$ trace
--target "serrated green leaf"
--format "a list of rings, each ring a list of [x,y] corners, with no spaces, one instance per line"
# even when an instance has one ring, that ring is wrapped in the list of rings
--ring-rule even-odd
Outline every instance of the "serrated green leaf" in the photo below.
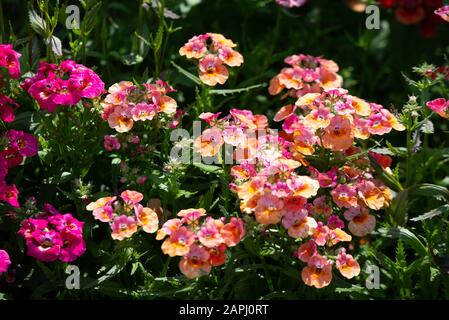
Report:
[[[233,89],[214,89],[209,91],[210,94],[213,95],[223,95],[223,96],[240,93],[245,92],[247,92],[254,89],[264,87],[266,86],[266,83],[262,83],[260,84],[254,85],[243,88]]]
[[[424,220],[431,219],[442,214],[445,214],[449,212],[449,204],[448,204],[441,206],[432,210],[417,217],[415,217],[409,220],[416,221],[420,221]]]
[[[197,85],[201,85],[202,83],[199,77],[196,76],[184,69],[175,63],[176,62],[171,61],[171,64],[181,73],[189,79],[196,83]]]

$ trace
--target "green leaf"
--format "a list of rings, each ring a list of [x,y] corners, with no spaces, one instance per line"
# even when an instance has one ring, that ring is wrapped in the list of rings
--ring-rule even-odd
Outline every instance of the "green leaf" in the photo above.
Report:
[[[254,89],[267,86],[266,85],[266,83],[262,83],[260,84],[254,85],[243,88],[233,89],[218,89],[210,90],[209,93],[211,94],[220,95],[227,96],[225,95],[230,95],[238,93],[247,92]]]
[[[191,80],[198,85],[201,85],[202,83],[199,77],[196,76],[179,66],[175,63],[176,62],[171,61],[171,64],[181,73],[189,79]]]
[[[206,173],[210,173],[221,174],[222,172],[222,168],[218,166],[204,164],[202,163],[193,163],[193,167],[194,166],[198,168],[202,171]]]
[[[449,204],[446,204],[432,210],[417,217],[415,217],[409,220],[416,221],[420,221],[433,218],[433,217],[438,216],[442,214],[445,214],[449,212]]]
[[[407,220],[408,197],[408,190],[404,189],[398,193],[392,200],[390,206],[386,210],[391,223],[394,225],[400,225],[400,226],[405,224]]]
[[[120,58],[123,64],[128,66],[140,64],[143,60],[143,57],[139,55],[134,53],[129,53],[131,54],[124,55]]]
[[[427,197],[433,196],[439,200],[445,200],[449,201],[449,192],[447,188],[438,185],[425,183],[423,184],[417,185],[409,188],[409,191],[410,195],[417,195]]]
[[[395,238],[403,240],[407,244],[415,250],[418,254],[425,257],[428,253],[426,246],[420,241],[414,233],[407,229],[402,227],[394,227],[392,228],[381,228],[378,230],[381,235],[390,238]]]
[[[52,35],[51,37],[44,40],[45,44],[51,46],[52,51],[53,51],[56,56],[62,56],[62,45],[61,40],[57,37]]]
[[[90,33],[95,25],[96,19],[97,21],[97,16],[102,3],[103,2],[99,1],[92,7],[87,11],[85,15],[82,23],[82,27],[86,35]]]
[[[33,30],[38,34],[43,37],[47,36],[46,35],[46,23],[44,19],[33,9],[30,9],[28,13],[30,24]]]

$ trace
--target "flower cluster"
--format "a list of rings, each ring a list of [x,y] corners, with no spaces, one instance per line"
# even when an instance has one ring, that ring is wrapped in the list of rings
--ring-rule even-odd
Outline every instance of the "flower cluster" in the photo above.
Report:
[[[16,79],[20,77],[20,66],[19,59],[21,55],[13,49],[12,44],[0,44],[0,67],[5,68],[10,78]],[[0,80],[3,80],[4,75],[0,75]]]
[[[50,112],[54,112],[58,106],[71,106],[76,104],[83,98],[94,99],[100,96],[104,91],[104,84],[98,75],[92,70],[72,60],[66,60],[57,65],[45,62],[40,62],[37,74],[31,78],[27,78],[20,86],[29,93],[38,103],[40,108]]]
[[[427,107],[439,115],[444,118],[449,119],[449,100],[447,100],[443,98],[438,98],[433,100],[426,103]]]
[[[196,138],[193,145],[195,151],[205,157],[211,157],[216,155],[222,150],[222,146],[225,144],[235,149],[231,155],[232,159],[229,161],[238,160],[241,158],[252,158],[257,148],[258,143],[262,140],[257,135],[268,127],[268,119],[263,115],[254,115],[250,110],[231,109],[229,115],[225,117],[219,118],[221,112],[217,113],[202,113],[199,118],[208,123],[211,127],[204,130],[201,135]]]
[[[79,221],[69,213],[62,214],[50,204],[44,204],[44,211],[35,218],[31,218],[25,219],[22,223],[18,234],[24,238],[26,242],[28,255],[41,261],[50,262],[58,260],[65,262],[71,262],[83,255],[86,249],[86,245],[83,236],[83,228],[84,222]]]
[[[4,201],[14,207],[19,207],[18,196],[18,191],[15,185],[8,185],[6,182],[6,177],[10,169],[19,165],[23,162],[24,157],[31,157],[37,154],[38,148],[38,141],[33,135],[20,131],[12,130],[12,129],[5,132],[1,138],[0,147],[4,151],[0,151],[0,201]]]
[[[8,254],[5,250],[0,250],[0,274],[1,274],[7,271],[11,263],[10,258]]]
[[[201,208],[199,209],[188,209],[182,210],[176,215],[180,218],[171,219],[164,223],[162,227],[158,231],[156,239],[160,240],[165,239],[161,247],[163,252],[171,257],[178,256],[182,257],[179,263],[179,268],[184,275],[189,278],[194,278],[209,274],[212,267],[223,265],[226,261],[226,252],[227,248],[235,246],[241,241],[245,234],[243,221],[233,216],[227,224],[225,218],[215,219],[206,215],[206,211]]]
[[[293,106],[285,106],[277,113],[275,119],[279,121],[285,119],[283,126],[284,131],[291,136],[293,144],[290,149],[298,157],[302,159],[303,155],[310,155],[314,153],[314,146],[319,145],[333,151],[344,151],[352,146],[355,138],[366,140],[372,135],[384,135],[394,129],[402,132],[405,128],[392,113],[378,104],[370,103],[357,97],[349,95],[347,90],[341,88],[325,90],[321,93],[309,93],[299,98]],[[301,110],[301,115],[294,114],[297,110]]]
[[[239,67],[243,62],[243,56],[232,48],[237,46],[230,40],[225,38],[223,35],[214,33],[206,33],[191,38],[184,46],[179,49],[179,53],[181,56],[185,56],[189,59],[194,59],[198,60],[199,77],[203,83],[210,86],[214,86],[218,83],[223,85],[229,77],[229,73],[225,65],[232,67]]]
[[[334,61],[308,55],[300,54],[287,57],[284,62],[290,66],[282,69],[281,72],[270,81],[269,92],[272,95],[277,95],[287,88],[288,92],[282,97],[290,96],[297,98],[307,93],[317,93],[322,89],[339,88],[342,84],[342,77],[337,74],[339,67]]]
[[[421,34],[425,37],[431,37],[435,34],[437,23],[441,21],[440,17],[444,19],[445,10],[443,6],[443,0],[380,0],[380,5],[386,8],[395,8],[395,15],[397,20],[403,24],[407,25],[414,24],[420,24]],[[436,14],[440,14],[439,18]]]
[[[347,90],[341,88],[321,89],[317,93],[295,91],[298,98],[295,104],[285,106],[276,114],[275,121],[284,121],[279,137],[270,139],[273,143],[260,149],[256,145],[255,158],[244,159],[230,170],[233,181],[230,188],[239,196],[241,212],[255,215],[256,222],[265,225],[281,223],[291,237],[302,241],[295,256],[306,264],[301,273],[304,283],[319,288],[326,286],[332,281],[332,265],[345,277],[349,279],[360,274],[360,266],[352,255],[346,253],[346,249],[338,245],[352,240],[352,235],[363,238],[375,229],[376,219],[371,213],[389,206],[393,193],[380,181],[374,178],[374,170],[371,166],[370,157],[386,170],[390,172],[391,158],[371,151],[367,153],[355,145],[357,139],[366,140],[372,135],[383,135],[393,130],[406,129],[392,113],[380,105],[349,95]]]
[[[301,7],[302,6],[308,1],[306,0],[276,0],[276,2],[277,4],[287,8]]]
[[[153,233],[157,231],[159,226],[159,220],[154,208],[145,207],[139,203],[143,200],[143,194],[135,191],[127,190],[122,192],[119,199],[115,196],[101,198],[87,205],[86,209],[93,212],[92,213],[95,219],[104,222],[109,223],[112,231],[111,237],[116,240],[123,240],[132,237],[138,230],[139,225],[143,230],[144,232]]]
[[[171,117],[176,115],[177,104],[175,100],[167,95],[175,90],[162,80],[157,80],[154,84],[150,83],[146,83],[139,86],[127,81],[122,81],[111,86],[108,90],[108,94],[102,103],[103,111],[102,116],[103,120],[108,121],[110,127],[121,133],[130,131],[136,121],[148,121],[154,119],[161,113]]]

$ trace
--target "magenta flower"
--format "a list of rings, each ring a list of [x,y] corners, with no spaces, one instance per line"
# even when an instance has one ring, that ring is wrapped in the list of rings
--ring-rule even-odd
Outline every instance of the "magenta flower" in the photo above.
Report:
[[[19,193],[15,185],[0,185],[0,201],[3,201],[9,204],[14,207],[20,207],[20,205],[18,201],[18,197]]]
[[[83,227],[84,223],[74,218],[71,213],[62,214],[50,204],[45,204],[45,209],[43,213],[39,215],[37,219],[31,218],[24,220],[18,233],[21,236],[26,240],[27,250],[28,255],[42,261],[49,262],[59,260],[63,262],[72,262],[82,255],[86,249],[86,245],[83,236]]]
[[[9,130],[6,134],[7,138],[9,139],[10,147],[18,149],[19,154],[26,157],[30,157],[36,155],[38,151],[38,141],[36,137],[30,134],[23,132],[24,131]]]
[[[0,44],[0,67],[3,67],[7,69],[10,76],[10,77],[14,79],[19,78],[20,74],[20,66],[19,59],[21,55],[20,54],[13,50],[13,48],[11,44]]]
[[[32,238],[28,239],[26,243],[27,245],[27,251],[28,255],[37,259],[38,260],[48,262],[56,261],[60,254],[63,243],[60,235],[57,231],[53,230],[43,229],[45,230],[38,230],[32,233]]]
[[[8,269],[11,263],[10,258],[8,254],[5,250],[0,250],[0,274],[6,272]]]
[[[88,68],[71,60],[65,60],[58,65],[41,62],[37,73],[34,77],[26,79],[21,86],[25,90],[36,100],[41,108],[50,112],[54,112],[58,106],[69,106],[77,104],[82,98],[93,99],[99,97],[104,91],[104,84],[96,73]]]
[[[115,137],[110,135],[105,135],[104,138],[104,144],[103,142],[104,148],[108,151],[119,150],[121,146],[120,142],[119,142],[118,138]]]
[[[11,122],[15,120],[14,110],[18,108],[19,106],[17,103],[10,98],[4,95],[0,94],[0,119],[5,122]]]

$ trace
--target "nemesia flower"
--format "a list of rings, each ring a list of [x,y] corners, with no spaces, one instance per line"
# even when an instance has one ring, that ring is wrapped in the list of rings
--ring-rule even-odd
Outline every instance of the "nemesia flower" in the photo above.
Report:
[[[276,0],[276,3],[280,5],[288,8],[299,7],[303,5],[308,1],[306,0]]]
[[[269,92],[272,95],[276,95],[282,92],[285,88],[290,90],[283,96],[290,96],[298,98],[308,93],[315,93],[320,92],[321,87],[327,89],[340,87],[342,84],[342,80],[341,76],[337,74],[339,68],[337,64],[331,60],[327,60],[320,57],[315,57],[308,55],[301,54],[287,57],[284,61],[291,67],[282,69],[281,72],[270,81]]]
[[[168,220],[157,233],[157,240],[162,240],[166,237],[161,247],[163,252],[171,257],[178,256],[182,257],[179,263],[179,267],[182,273],[188,278],[195,278],[209,274],[213,266],[219,266],[224,264],[226,260],[226,252],[227,248],[238,244],[242,239],[245,233],[242,220],[234,217],[227,223],[225,218],[215,219],[207,215],[203,208],[195,209],[182,209],[177,215],[183,219],[176,218]]]
[[[130,238],[136,231],[137,233],[137,223],[135,218],[133,217],[128,216],[124,215],[123,215],[116,217],[112,222],[111,228],[112,230],[111,237],[115,240],[123,240],[126,238]]]
[[[356,189],[348,185],[346,185],[338,184],[331,192],[332,198],[335,203],[340,207],[348,208],[355,207],[358,205],[357,193]]]
[[[96,73],[88,68],[71,60],[66,60],[57,65],[44,62],[40,63],[37,74],[33,77],[26,79],[21,85],[23,89],[27,91],[38,103],[40,108],[50,112],[54,112],[58,106],[71,106],[77,104],[82,98],[89,99],[94,99],[99,97],[104,91],[104,84]]]
[[[190,247],[189,253],[182,258],[179,264],[180,271],[187,277],[191,279],[194,278],[209,274],[211,270],[211,266],[208,261],[210,256],[209,251],[205,247],[196,245],[195,244]]]
[[[14,112],[19,106],[17,103],[7,96],[0,94],[0,120],[4,122],[10,122],[14,121],[15,117]]]
[[[283,202],[276,197],[270,194],[264,194],[258,199],[257,204],[255,210],[256,219],[259,223],[264,224],[276,224],[281,221],[282,216],[281,211],[283,207]]]
[[[316,243],[312,240],[309,241],[304,243],[300,246],[299,247],[297,251],[297,258],[302,261],[308,263],[311,258],[317,254],[317,247]]]
[[[302,279],[306,285],[315,287],[319,289],[329,285],[332,279],[332,262],[321,256],[317,254],[309,259],[307,266],[302,269],[301,275]]]
[[[206,247],[211,248],[218,246],[225,241],[221,235],[220,231],[224,224],[219,220],[215,220],[210,217],[208,217],[203,227],[201,227],[197,233],[198,239],[202,245]]]
[[[19,59],[21,55],[12,48],[14,47],[10,44],[0,44],[0,67],[6,68],[8,73],[11,78],[16,79],[20,77],[20,66]]]
[[[82,255],[86,250],[86,244],[83,238],[83,227],[84,223],[74,218],[71,213],[62,214],[50,204],[44,204],[44,212],[40,213],[36,218],[28,218],[23,221],[18,234],[24,238],[27,246],[27,254],[41,261],[51,262],[58,260],[65,262],[72,262]]]
[[[140,209],[139,209],[137,213],[136,213],[138,225],[142,227],[143,231],[147,232],[148,233],[153,233],[157,231],[159,226],[159,222],[157,213],[153,210],[150,208],[144,207]]]
[[[177,256],[182,256],[186,255],[189,251],[191,246],[195,241],[194,237],[194,233],[185,227],[180,227],[180,228],[171,233],[169,237],[163,243],[161,247],[163,253],[169,255],[170,257]]]
[[[205,157],[210,157],[216,155],[219,151],[223,144],[223,140],[221,130],[214,128],[204,130],[202,134],[195,139],[194,144],[194,150],[200,154]]]
[[[11,264],[11,262],[10,258],[8,254],[5,250],[0,250],[0,274],[6,272]]]
[[[14,148],[18,150],[19,154],[25,157],[31,157],[37,154],[38,150],[38,141],[36,137],[30,134],[20,131],[12,130],[8,130],[5,134],[9,141],[10,148]]]
[[[156,118],[165,119],[173,119],[181,115],[177,112],[177,104],[175,100],[167,95],[175,90],[162,80],[157,80],[153,83],[145,83],[140,86],[128,81],[122,81],[109,87],[108,94],[101,103],[103,108],[102,119],[108,122],[110,127],[121,133],[130,131],[137,122],[141,122],[150,121]]]
[[[224,84],[229,76],[229,71],[223,66],[223,62],[219,58],[212,55],[208,55],[202,59],[199,64],[199,76],[202,82],[210,86],[214,86],[218,83],[220,84]]]
[[[143,194],[142,194],[139,192],[134,191],[130,190],[126,190],[121,193],[121,197],[125,203],[133,204],[134,205],[140,202],[143,198]]]
[[[95,219],[96,219],[102,222],[108,222],[112,220],[113,214],[113,209],[112,204],[116,199],[116,197],[103,197],[94,202],[89,203],[86,207],[86,210],[93,211],[92,213]]]
[[[226,261],[226,251],[227,247],[226,244],[220,244],[219,246],[212,248],[208,248],[209,254],[209,262],[211,266],[218,266],[223,265]]]
[[[336,267],[345,278],[350,279],[360,274],[360,267],[358,263],[353,257],[352,255],[346,254],[346,250],[343,248],[337,257],[336,262]]]
[[[345,218],[350,221],[348,225],[348,228],[353,235],[357,236],[362,237],[370,233],[374,230],[376,224],[376,220],[373,215],[369,214],[369,210],[364,207],[360,207],[356,208],[351,208],[344,213]]]
[[[240,219],[233,217],[232,217],[230,222],[226,224],[220,229],[220,233],[223,240],[226,246],[231,247],[235,246],[241,241],[245,234],[245,230],[244,228],[243,221]]]
[[[232,67],[239,67],[243,62],[243,57],[240,53],[233,49],[236,45],[230,40],[225,38],[223,35],[214,33],[208,33],[192,37],[184,46],[179,49],[179,54],[189,59],[194,59],[198,60],[199,77],[201,81],[207,85],[212,86],[225,83],[229,76],[229,72],[225,65]]]
[[[16,208],[20,207],[20,205],[18,201],[18,197],[19,191],[18,191],[16,186],[14,185],[1,185],[0,183],[0,201],[3,201],[9,204],[13,207],[17,207]]]
[[[447,101],[443,98],[439,98],[434,100],[433,100],[426,103],[426,106],[430,109],[435,112],[442,117],[448,119],[449,117],[449,111],[448,113],[449,105],[449,100]]]
[[[441,17],[444,21],[449,22],[449,5],[446,5],[434,11],[435,13],[436,14]]]
[[[325,132],[322,138],[323,142],[323,146],[332,150],[333,151],[342,151],[349,148],[353,144],[354,134],[350,120],[344,117],[336,115],[338,116],[333,117],[328,127],[325,128]]]
[[[108,151],[119,150],[121,147],[121,145],[117,137],[112,136],[108,135],[105,135],[104,138],[104,148]]]

